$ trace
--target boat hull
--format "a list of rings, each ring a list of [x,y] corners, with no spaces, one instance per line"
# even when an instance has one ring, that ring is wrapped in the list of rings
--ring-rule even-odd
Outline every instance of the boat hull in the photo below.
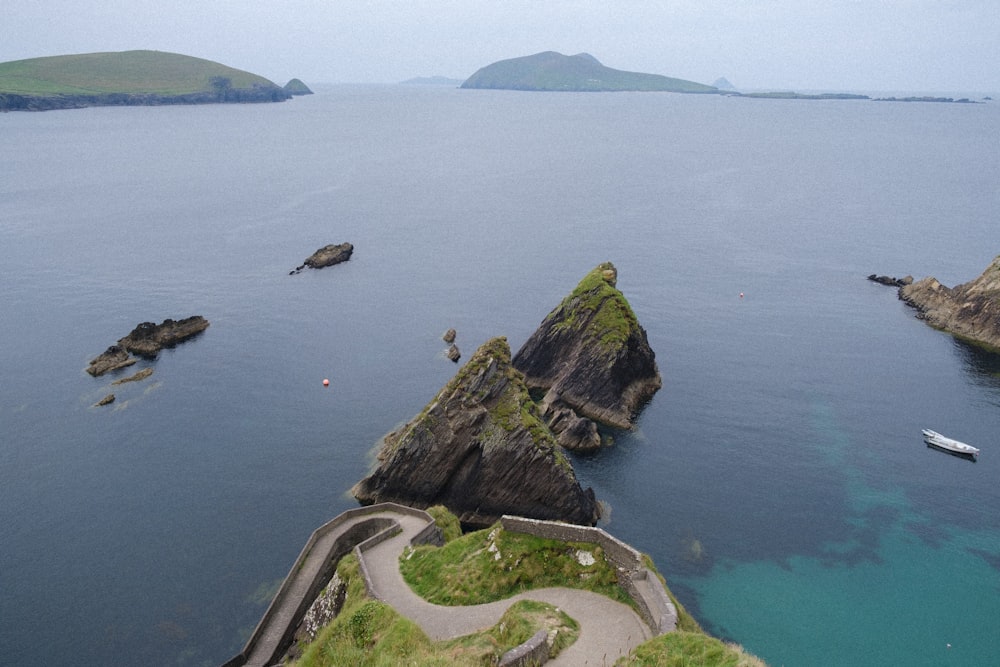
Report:
[[[944,436],[936,432],[925,429],[923,432],[924,440],[928,447],[963,458],[976,461],[979,453],[979,449],[967,444]]]

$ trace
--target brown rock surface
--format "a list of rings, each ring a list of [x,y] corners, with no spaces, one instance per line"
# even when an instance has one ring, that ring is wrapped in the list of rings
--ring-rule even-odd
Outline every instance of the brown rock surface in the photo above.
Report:
[[[931,276],[899,288],[899,298],[919,311],[918,317],[934,327],[993,348],[1000,350],[1000,256],[997,256],[979,277],[969,282],[948,288]]]

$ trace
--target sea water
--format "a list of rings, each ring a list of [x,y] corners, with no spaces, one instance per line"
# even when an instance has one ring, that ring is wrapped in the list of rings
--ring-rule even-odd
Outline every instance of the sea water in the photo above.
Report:
[[[998,357],[925,326],[889,289],[864,280],[869,273],[934,275],[948,286],[975,278],[1000,251],[997,224],[1000,207],[1000,113],[997,106],[749,99],[661,94],[545,94],[399,86],[337,86],[278,105],[106,108],[0,116],[0,181],[0,663],[216,665],[238,652],[313,528],[355,504],[347,491],[367,472],[378,438],[418,412],[455,373],[440,334],[454,326],[464,361],[489,337],[505,335],[515,351],[584,274],[603,260],[616,263],[620,286],[647,332],[665,382],[630,433],[614,433],[613,448],[573,459],[579,477],[609,508],[603,527],[651,555],[681,601],[706,629],[778,665],[990,665],[1000,649],[1000,368]],[[142,322],[196,315],[212,322],[204,334],[114,377],[90,378],[87,361]],[[319,246],[346,241],[357,248],[349,263],[291,276],[287,273]],[[976,464],[928,449],[919,434],[926,426],[982,448]],[[144,382],[112,387],[111,380],[148,365],[156,372]],[[91,406],[112,391],[118,400],[100,409]]]

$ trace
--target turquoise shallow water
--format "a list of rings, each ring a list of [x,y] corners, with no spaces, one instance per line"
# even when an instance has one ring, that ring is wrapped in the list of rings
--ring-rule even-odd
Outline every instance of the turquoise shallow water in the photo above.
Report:
[[[505,334],[515,350],[592,266],[610,259],[657,356],[664,382],[630,433],[615,433],[615,447],[573,460],[579,477],[609,509],[605,528],[651,555],[680,599],[708,631],[741,643],[774,665],[991,664],[998,648],[1000,609],[1000,361],[924,325],[887,289],[864,280],[869,273],[935,275],[948,286],[977,276],[998,252],[1000,106],[766,101],[654,94],[551,95],[396,86],[339,86],[282,105],[104,109],[1,116],[5,160],[0,161],[0,648],[5,664],[220,664],[239,649],[312,530],[354,503],[347,490],[366,473],[377,439],[418,412],[454,374],[440,335],[454,326],[465,359],[488,338]],[[159,356],[150,381],[116,388],[83,372],[88,360],[140,322],[196,314],[212,322],[205,334]],[[353,259],[337,268],[287,275],[321,244],[353,242]],[[927,449],[919,436],[926,426],[982,447],[978,464]],[[119,398],[108,410],[90,407],[112,389]]]

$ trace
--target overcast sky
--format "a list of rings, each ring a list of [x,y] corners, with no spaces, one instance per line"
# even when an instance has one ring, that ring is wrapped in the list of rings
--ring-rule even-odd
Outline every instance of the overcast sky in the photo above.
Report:
[[[473,0],[3,0],[0,27],[0,61],[73,53],[151,49],[202,57],[265,76],[281,85],[296,76],[309,84],[328,82],[397,82],[411,77],[437,75],[463,79],[490,62],[550,50],[570,54],[589,52],[610,68],[661,74],[710,84],[722,75],[742,89],[950,92],[1000,92],[1000,2],[996,0],[663,0],[659,1]]]

